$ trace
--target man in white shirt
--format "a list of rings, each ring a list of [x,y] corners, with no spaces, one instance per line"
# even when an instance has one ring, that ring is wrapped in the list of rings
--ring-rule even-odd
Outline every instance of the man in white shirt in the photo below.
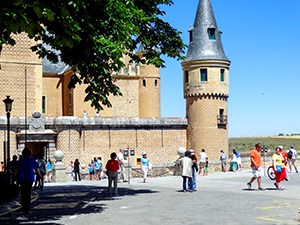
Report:
[[[199,167],[198,174],[200,174],[202,170],[202,168],[203,170],[205,166],[207,161],[208,161],[208,157],[206,153],[205,154],[205,149],[202,149],[199,155]]]
[[[117,161],[119,162],[120,168],[120,172],[118,177],[118,181],[119,183],[121,179],[123,182],[127,182],[125,178],[124,171],[125,173],[124,155],[124,151],[123,149],[119,149],[119,152],[117,156]]]
[[[292,165],[295,169],[296,173],[298,173],[297,166],[295,164],[297,157],[297,152],[292,145],[291,147],[290,145],[290,148],[287,153],[289,153],[287,154],[292,156],[288,158],[288,160],[290,171],[292,171]]]

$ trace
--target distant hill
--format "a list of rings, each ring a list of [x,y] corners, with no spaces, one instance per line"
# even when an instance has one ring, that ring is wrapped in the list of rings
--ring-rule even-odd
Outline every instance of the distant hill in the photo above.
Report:
[[[260,137],[247,137],[233,138],[229,138],[229,149],[231,152],[234,148],[235,149],[242,153],[249,153],[254,147],[256,143],[261,143],[265,148],[266,146],[269,150],[269,154],[274,152],[275,148],[280,145],[283,146],[284,150],[288,150],[291,145],[295,148],[298,152],[300,148],[300,135],[294,136],[280,136]]]

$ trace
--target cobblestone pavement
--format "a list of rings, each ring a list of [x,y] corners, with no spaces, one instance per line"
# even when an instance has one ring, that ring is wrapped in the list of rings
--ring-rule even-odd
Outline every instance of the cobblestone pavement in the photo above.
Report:
[[[131,179],[129,183],[119,183],[119,196],[114,197],[107,195],[107,180],[95,181],[87,181],[60,183],[47,183],[43,192],[33,192],[31,213],[27,219],[22,216],[18,200],[0,205],[0,224],[47,224],[51,225],[62,224],[87,225],[110,224],[114,225],[153,224],[165,225],[174,224],[223,224],[238,225],[245,224],[249,225],[278,224],[299,224],[300,190],[300,174],[290,173],[290,181],[281,183],[284,190],[280,191],[276,190],[271,180],[267,177],[263,177],[263,185],[266,191],[257,191],[257,183],[253,183],[253,189],[249,190],[246,185],[252,176],[249,170],[237,172],[214,173],[204,177],[199,175],[197,179],[197,191],[192,193],[185,193],[181,191],[182,177],[166,177],[150,178],[148,183],[142,183],[142,179]]]

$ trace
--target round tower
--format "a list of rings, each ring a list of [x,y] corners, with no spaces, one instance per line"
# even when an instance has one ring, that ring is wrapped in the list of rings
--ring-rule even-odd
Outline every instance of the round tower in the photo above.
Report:
[[[218,28],[211,5],[210,0],[200,0],[198,6],[194,26],[189,29],[190,37],[190,42],[186,58],[182,63],[184,87],[184,96],[186,100],[186,115],[188,120],[187,137],[187,148],[196,150],[198,156],[201,149],[205,149],[210,159],[218,160],[220,150],[228,151],[228,111],[227,106],[229,79],[229,70],[230,62],[224,52],[221,40],[221,32]]]
[[[139,74],[139,116],[142,117],[160,117],[160,69],[152,65],[149,65],[140,63],[138,67],[139,69],[138,76]],[[145,51],[142,44],[141,44],[137,52],[137,54],[141,59],[145,53]]]

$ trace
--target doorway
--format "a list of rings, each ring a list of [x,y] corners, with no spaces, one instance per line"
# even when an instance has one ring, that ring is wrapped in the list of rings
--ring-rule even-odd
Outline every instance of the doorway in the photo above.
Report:
[[[48,150],[47,152],[48,146],[48,142],[27,142],[26,145],[26,147],[30,148],[32,152],[32,156],[37,159],[45,158],[47,161],[48,155]]]

